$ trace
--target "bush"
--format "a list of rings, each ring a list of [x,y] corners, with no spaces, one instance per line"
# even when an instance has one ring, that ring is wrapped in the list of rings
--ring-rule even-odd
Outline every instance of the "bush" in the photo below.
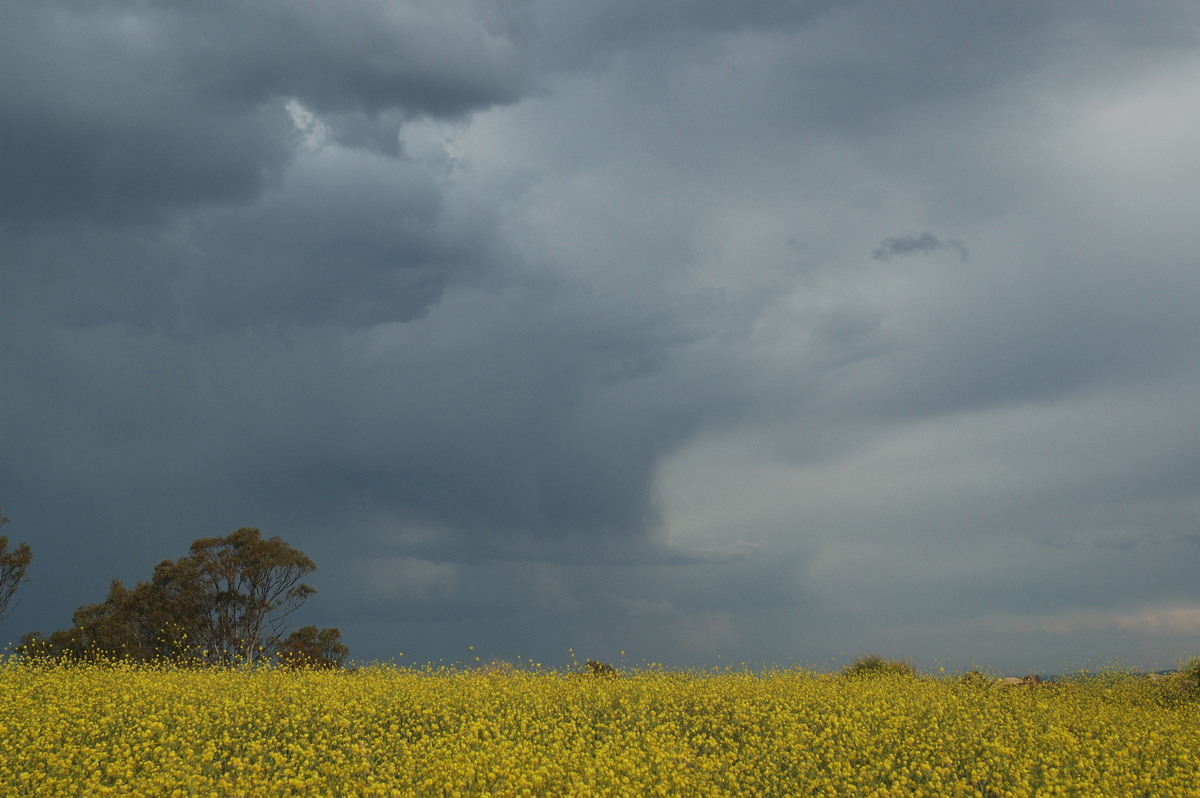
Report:
[[[314,626],[307,626],[293,632],[283,641],[276,656],[280,666],[296,668],[341,669],[349,653],[349,649],[341,642],[339,629],[333,628],[319,629]]]
[[[1182,666],[1179,672],[1180,679],[1189,687],[1200,689],[1200,658],[1194,658]]]
[[[843,676],[850,677],[865,677],[886,675],[905,676],[915,676],[915,670],[910,662],[899,660],[888,660],[877,654],[871,654],[856,659],[852,665],[847,666],[842,669]]]
[[[978,670],[972,670],[961,676],[961,683],[966,686],[973,687],[986,687],[991,685],[993,680]]]

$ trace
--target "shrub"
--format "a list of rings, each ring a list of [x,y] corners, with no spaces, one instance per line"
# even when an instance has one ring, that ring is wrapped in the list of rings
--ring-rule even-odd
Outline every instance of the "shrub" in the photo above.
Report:
[[[490,661],[480,669],[481,673],[488,676],[497,677],[503,677],[510,676],[517,672],[517,667],[510,662],[498,659],[495,659]]]
[[[1172,674],[1160,676],[1156,675],[1151,677],[1155,682],[1157,689],[1157,697],[1160,703],[1170,706],[1193,702],[1200,698],[1200,658],[1194,658],[1181,666],[1179,670]]]
[[[972,687],[986,687],[992,685],[992,680],[979,670],[971,670],[963,675],[961,679],[961,684]]]
[[[1181,680],[1189,687],[1196,689],[1200,689],[1200,658],[1194,658],[1182,666],[1178,675]]]
[[[586,672],[589,675],[603,677],[616,677],[618,674],[616,668],[610,664],[589,659],[585,663]]]
[[[864,677],[885,675],[914,676],[916,671],[909,662],[900,660],[888,660],[877,654],[871,654],[856,659],[854,663],[842,669],[842,674],[847,677]]]
[[[291,633],[283,642],[276,656],[280,666],[296,668],[337,669],[342,667],[349,654],[349,648],[341,643],[339,630],[335,628],[318,628],[314,626],[307,626]]]

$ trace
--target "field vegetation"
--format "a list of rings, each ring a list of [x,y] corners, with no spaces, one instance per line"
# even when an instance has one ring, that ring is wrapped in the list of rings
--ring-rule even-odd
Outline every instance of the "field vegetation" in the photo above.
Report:
[[[654,668],[599,674],[591,667],[572,673],[499,664],[480,668],[416,670],[388,665],[346,670],[270,666],[200,667],[123,662],[53,662],[11,658],[0,666],[0,794],[25,796],[132,795],[195,796],[589,796],[823,795],[828,796],[1194,796],[1200,767],[1200,715],[1195,683],[1187,673],[1157,682],[1140,675],[1116,675],[1004,688],[983,677],[924,677],[900,667],[863,667],[835,675],[800,671],[667,671]]]
[[[1195,796],[1200,778],[1200,660],[1163,679],[1123,673],[1047,683],[1033,675],[1001,679],[975,671],[959,676],[922,676],[907,662],[865,655],[833,675],[799,670],[623,670],[591,659],[564,672],[497,662],[470,668],[342,667],[349,654],[336,628],[304,627],[287,633],[286,619],[316,591],[300,581],[317,567],[303,552],[247,526],[227,536],[195,540],[187,556],[156,565],[151,578],[130,588],[115,579],[104,601],[78,607],[67,629],[25,635],[11,657],[0,658],[0,795],[7,796],[477,796],[957,796],[984,798],[1023,796]],[[33,558],[29,547],[0,536],[0,621],[5,616]]]

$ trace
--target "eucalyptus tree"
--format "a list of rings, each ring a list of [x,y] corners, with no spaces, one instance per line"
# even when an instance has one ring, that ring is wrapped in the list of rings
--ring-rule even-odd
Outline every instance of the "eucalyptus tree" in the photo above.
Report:
[[[168,660],[226,665],[249,664],[288,652],[294,660],[302,651],[340,663],[345,658],[336,629],[318,631],[283,640],[287,617],[317,591],[301,580],[317,568],[310,558],[278,537],[264,539],[257,528],[244,527],[227,536],[195,540],[188,556],[156,565],[151,580],[129,588],[114,579],[104,602],[78,607],[70,629],[56,631],[47,638],[35,632],[23,637],[20,653],[80,658],[115,658],[141,661]]]
[[[10,550],[8,537],[0,535],[0,622],[8,614],[10,604],[17,590],[27,579],[26,573],[32,560],[31,548],[24,542]],[[2,508],[0,508],[0,527],[10,520],[3,515]]]

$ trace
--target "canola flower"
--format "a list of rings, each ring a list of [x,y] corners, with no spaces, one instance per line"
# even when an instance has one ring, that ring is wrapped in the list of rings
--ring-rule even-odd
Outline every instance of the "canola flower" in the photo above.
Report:
[[[1195,796],[1200,779],[1200,711],[1192,700],[1172,701],[1157,685],[1130,677],[1082,682],[1071,688],[997,688],[892,676],[848,679],[803,672],[674,672],[650,669],[614,678],[583,677],[548,671],[430,670],[377,666],[351,672],[33,664],[11,661],[0,666],[0,795],[27,796],[657,796]]]

